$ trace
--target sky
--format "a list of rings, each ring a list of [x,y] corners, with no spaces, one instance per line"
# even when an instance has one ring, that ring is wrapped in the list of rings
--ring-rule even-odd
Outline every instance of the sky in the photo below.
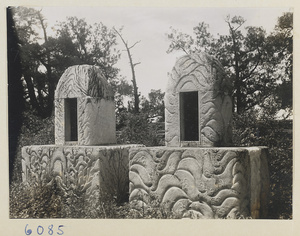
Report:
[[[119,28],[123,26],[122,36],[131,45],[138,41],[142,41],[131,49],[134,63],[141,62],[135,69],[138,88],[142,95],[146,96],[153,89],[161,89],[164,93],[167,83],[168,75],[175,63],[177,58],[185,54],[178,52],[167,54],[169,42],[166,36],[171,27],[185,33],[192,35],[193,29],[198,23],[203,21],[209,25],[209,30],[214,36],[228,34],[228,28],[224,20],[227,15],[234,16],[238,15],[246,19],[244,26],[262,26],[269,33],[273,30],[278,18],[283,12],[292,11],[290,8],[199,8],[190,8],[176,7],[178,8],[154,7],[42,7],[42,13],[47,21],[49,35],[56,33],[52,28],[57,22],[65,21],[67,16],[76,16],[79,18],[83,18],[90,24],[102,22],[105,26]],[[127,53],[123,51],[120,60],[116,66],[120,68],[120,74],[124,76],[129,82],[132,76]],[[126,49],[119,38],[119,50]]]

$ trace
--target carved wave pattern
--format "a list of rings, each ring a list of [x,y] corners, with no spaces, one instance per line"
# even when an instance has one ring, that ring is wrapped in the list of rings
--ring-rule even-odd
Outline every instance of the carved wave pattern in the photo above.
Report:
[[[64,142],[65,137],[64,136],[64,104],[63,106],[64,101],[61,99],[55,99],[55,103],[54,101],[55,107],[55,144],[63,144]]]
[[[89,80],[88,85],[87,92],[91,97],[104,98],[104,99],[114,101],[114,95],[105,78],[101,72],[101,70],[95,67],[90,67],[88,70],[88,75],[90,79]]]
[[[231,141],[231,134],[229,128],[231,127],[232,111],[232,103],[230,98],[219,93],[215,93],[214,91],[206,91],[200,100],[201,102],[200,118],[201,134],[201,139],[204,144],[208,144],[214,146],[228,145]]]
[[[173,76],[176,78],[175,89],[180,89],[183,85],[189,81],[193,83],[197,87],[194,89],[200,90],[204,90],[211,89],[212,86],[216,86],[216,82],[219,78],[215,76],[215,73],[212,73],[212,68],[211,61],[207,55],[188,55],[178,60],[173,69]]]
[[[23,180],[36,182],[40,182],[49,178],[50,174],[49,168],[50,164],[50,160],[49,156],[52,154],[55,149],[53,148],[46,149],[40,148],[24,147],[25,152],[25,156],[23,150],[22,159],[22,170]]]
[[[91,126],[89,117],[86,111],[86,107],[88,102],[89,102],[90,98],[82,98],[78,99],[78,139],[79,145],[85,145],[89,144],[90,139],[90,135],[89,135],[91,132],[90,128]]]
[[[66,158],[67,162],[66,168],[67,172],[66,186],[74,188],[78,186],[80,190],[85,191],[87,195],[93,195],[95,191],[99,191],[99,180],[100,162],[98,157],[97,159],[97,151],[93,148],[77,148],[67,147],[63,149],[63,156]]]
[[[179,146],[180,137],[179,104],[179,93],[187,83],[188,85],[194,87],[193,91],[199,91],[200,101],[199,107],[201,107],[200,114],[200,144],[207,146],[217,146],[221,145],[227,146],[231,141],[231,131],[230,133],[231,123],[232,103],[230,97],[225,94],[230,94],[231,92],[230,82],[226,76],[219,62],[211,56],[204,54],[193,55],[187,55],[178,59],[171,73],[169,73],[169,79],[165,98],[166,134],[166,146]]]
[[[58,83],[55,93],[55,98],[65,98],[84,97],[88,96],[93,97],[103,98],[113,100],[113,94],[105,78],[102,74],[99,68],[95,66],[85,65],[80,65],[78,66],[73,66],[68,68],[61,77]]]
[[[166,119],[165,126],[165,141],[167,146],[179,146],[179,142],[180,138],[179,133],[180,135],[179,127],[180,127],[178,111],[179,107],[179,99],[178,95],[175,94],[177,93],[168,93],[166,94],[165,103],[165,115]]]
[[[93,196],[99,189],[99,180],[100,162],[97,156],[99,151],[94,148],[80,148],[66,147],[62,148],[52,147],[34,147],[30,146],[25,148],[25,155],[23,152],[23,173],[24,175],[23,180],[34,182],[50,181],[57,177],[61,179],[63,188],[67,190],[74,189],[78,189],[86,192],[86,196]]]
[[[87,70],[89,66],[85,65],[81,65],[83,66],[73,66],[68,68],[61,77],[58,83],[57,88],[55,92],[55,97],[58,98],[66,98],[77,97],[81,97],[82,95],[87,96],[87,90],[88,82],[87,78],[88,74],[88,70]]]
[[[203,218],[236,218],[239,214],[248,215],[248,208],[249,202],[246,198],[246,193],[247,185],[244,167],[240,160],[243,153],[239,152],[224,150],[193,150],[185,149],[185,151],[167,151],[161,152],[141,151],[130,155],[130,169],[129,173],[130,187],[130,201],[138,209],[148,204],[151,204],[151,200],[158,200],[163,207],[174,212],[180,217]]]

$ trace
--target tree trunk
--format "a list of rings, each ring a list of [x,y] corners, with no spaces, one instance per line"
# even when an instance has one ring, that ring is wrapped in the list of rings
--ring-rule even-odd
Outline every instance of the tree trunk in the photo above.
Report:
[[[23,72],[24,77],[26,84],[28,92],[28,95],[30,99],[30,103],[33,109],[35,109],[38,113],[40,115],[44,114],[43,113],[41,108],[38,102],[35,92],[34,87],[31,76],[28,71],[25,70],[25,72]]]
[[[9,143],[9,182],[11,183],[14,176],[16,180],[20,180],[17,177],[21,175],[21,170],[15,168],[20,165],[16,165],[16,157],[18,141],[19,136],[22,124],[23,118],[22,114],[24,109],[24,94],[23,87],[21,79],[22,75],[20,53],[20,49],[18,45],[19,41],[17,34],[16,34],[12,11],[9,6],[7,9],[7,55],[8,77],[8,113]],[[19,171],[19,173],[14,173]]]
[[[141,63],[133,63],[132,59],[132,55],[130,53],[130,49],[134,47],[139,41],[134,44],[130,47],[129,48],[127,44],[119,32],[115,29],[114,29],[117,34],[118,34],[125,46],[128,56],[131,68],[132,76],[132,80],[134,92],[134,110],[137,114],[139,111],[139,103],[140,103],[139,99],[138,88],[137,86],[135,72],[134,67],[139,64]]]
[[[48,97],[46,107],[45,114],[47,117],[51,116],[53,108],[54,96],[55,88],[55,84],[54,79],[52,75],[52,71],[50,53],[49,48],[46,46],[45,45],[47,62],[45,63],[42,62],[46,68],[47,72],[47,78],[49,87],[48,88]],[[49,42],[48,41],[48,39],[45,24],[44,26],[44,21],[39,11],[38,15],[43,31],[45,43]]]
[[[236,91],[235,95],[236,101],[236,109],[238,114],[240,114],[242,111],[241,91],[241,83],[239,63],[238,47],[237,47],[235,31],[229,22],[227,22],[230,29],[230,31],[232,38],[234,54],[234,61],[235,79],[235,83],[234,83]]]

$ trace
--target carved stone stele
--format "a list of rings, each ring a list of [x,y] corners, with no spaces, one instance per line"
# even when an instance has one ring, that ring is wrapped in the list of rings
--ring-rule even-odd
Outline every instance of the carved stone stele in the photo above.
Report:
[[[165,114],[166,120],[165,129],[166,131],[165,136],[166,146],[178,147],[179,146],[230,146],[232,137],[232,101],[231,99],[232,85],[231,81],[227,78],[221,65],[215,58],[204,53],[198,53],[200,54],[186,55],[178,59],[172,71],[169,75],[165,99]]]
[[[55,93],[55,144],[62,145],[69,142],[73,142],[79,145],[95,145],[116,143],[115,124],[115,109],[113,93],[107,81],[98,67],[86,65],[71,66],[66,70],[59,80]],[[69,110],[74,110],[73,113]]]

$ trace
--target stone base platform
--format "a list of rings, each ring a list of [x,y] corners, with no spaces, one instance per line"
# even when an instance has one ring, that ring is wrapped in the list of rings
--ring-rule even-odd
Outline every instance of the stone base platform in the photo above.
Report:
[[[136,209],[140,209],[146,206],[158,201],[160,205],[168,210],[172,210],[179,218],[237,218],[241,217],[262,218],[266,217],[267,213],[269,186],[269,180],[267,160],[267,147],[229,147],[223,148],[207,147],[203,148],[197,147],[138,147],[136,148],[131,148],[129,154],[129,169],[130,193],[129,200]]]
[[[96,205],[95,199],[97,199],[101,191],[106,194],[119,198],[128,196],[128,188],[129,184],[128,175],[129,149],[133,147],[140,147],[144,145],[121,145],[99,146],[82,146],[42,145],[36,145],[34,146],[26,146],[22,148],[22,174],[23,182],[49,182],[55,179],[59,180],[61,187],[68,189],[77,189],[85,192],[85,197],[87,202],[94,202]]]

